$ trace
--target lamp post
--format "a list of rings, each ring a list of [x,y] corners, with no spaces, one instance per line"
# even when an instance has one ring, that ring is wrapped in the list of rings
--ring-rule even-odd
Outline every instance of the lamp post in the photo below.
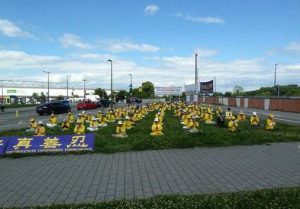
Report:
[[[129,88],[130,86],[130,92],[132,96],[132,87],[133,89],[132,82],[132,74],[129,74],[130,78],[130,84]]]
[[[71,77],[71,75],[67,75],[67,101],[69,98],[69,77]]]
[[[112,111],[113,107],[113,68],[112,70],[113,66],[112,61],[110,58],[109,60],[106,60],[111,63],[111,99],[110,108]]]
[[[276,92],[277,78],[277,65],[279,64],[275,64],[274,77],[274,96],[276,96]],[[278,91],[278,98],[279,96],[279,89]]]
[[[48,100],[47,98],[48,102],[50,101],[50,97],[49,84],[49,76],[51,72],[47,71],[43,71],[43,72],[48,74]]]
[[[84,85],[84,101],[86,98],[86,84],[85,86],[86,79],[83,79]]]

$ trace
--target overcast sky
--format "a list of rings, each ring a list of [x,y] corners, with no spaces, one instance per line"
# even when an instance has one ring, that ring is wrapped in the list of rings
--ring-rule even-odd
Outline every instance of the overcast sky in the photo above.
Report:
[[[51,81],[65,82],[67,74],[71,75],[71,85],[86,79],[88,87],[110,88],[110,63],[106,61],[112,58],[114,73],[114,86],[119,89],[127,89],[130,81],[129,73],[133,75],[133,88],[148,80],[159,86],[181,86],[194,83],[194,53],[199,53],[199,81],[207,81],[217,77],[217,91],[231,91],[235,85],[240,85],[246,90],[250,90],[265,86],[272,86],[274,81],[274,65],[278,62],[278,84],[300,84],[300,0],[244,0],[188,0],[156,1],[126,0],[51,0],[46,1],[28,0],[0,0],[0,80],[22,80],[47,81],[47,76],[42,70],[51,71]]]

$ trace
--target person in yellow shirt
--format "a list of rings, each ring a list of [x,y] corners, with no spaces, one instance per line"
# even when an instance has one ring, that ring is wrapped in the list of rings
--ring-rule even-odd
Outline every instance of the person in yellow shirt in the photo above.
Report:
[[[232,110],[231,112],[231,108],[227,108],[229,109],[225,112],[225,119],[227,120],[231,120],[231,118],[233,115]]]
[[[199,132],[198,126],[199,128],[199,123],[197,122],[195,117],[192,117],[192,118],[188,125],[189,131],[191,133],[195,133]]]
[[[93,117],[91,122],[90,123],[90,127],[86,128],[90,131],[97,131],[98,129],[98,124],[99,126],[97,119],[98,118]]]
[[[161,124],[160,123],[158,118],[155,118],[151,128],[152,132],[151,131],[151,136],[159,136],[164,135],[162,131],[163,129]]]
[[[232,116],[231,119],[228,124],[228,131],[231,132],[236,132],[238,127],[238,120],[236,120],[235,116]]]
[[[68,119],[64,119],[63,123],[61,125],[61,129],[65,131],[65,130],[69,130],[70,128],[70,123]]]
[[[219,106],[216,110],[216,115],[218,116],[222,114],[222,108],[220,107]]]
[[[99,110],[96,117],[99,119],[97,120],[100,120],[102,116],[102,112],[100,111]]]
[[[77,134],[85,134],[85,127],[81,121],[82,120],[77,120],[77,123],[74,129],[74,133]]]
[[[105,114],[103,113],[102,112],[102,116],[99,120],[98,118],[99,123],[99,127],[106,127],[108,125],[107,122],[107,118]]]
[[[90,123],[92,121],[92,117],[93,118],[91,113],[87,113],[86,116],[86,123]]]
[[[190,127],[189,126],[191,123],[192,122],[191,117],[192,116],[188,115],[183,122],[183,126],[184,124],[183,129],[189,129]]]
[[[82,124],[85,122],[85,117],[80,113],[79,112],[77,121],[80,120]]]
[[[131,129],[132,127],[132,121],[131,121],[129,116],[127,115],[125,118],[124,125],[126,129]]]
[[[244,110],[241,110],[238,115],[238,119],[239,121],[243,121],[246,120],[246,114],[242,111]]]
[[[260,117],[258,117],[256,112],[253,112],[252,116],[250,118],[250,122],[251,126],[259,126],[260,119],[258,118]]]
[[[128,135],[126,133],[126,129],[123,125],[123,122],[122,121],[118,121],[118,123],[116,129],[116,134],[113,134],[113,137],[122,138],[128,137]]]
[[[57,117],[52,113],[49,120],[50,123],[47,123],[46,126],[50,128],[55,127],[57,124]]]
[[[35,135],[38,136],[45,136],[46,135],[46,131],[42,121],[39,121],[38,125],[35,131]]]
[[[70,112],[69,111],[67,118],[67,119],[69,123],[73,123],[74,121],[74,115]]]
[[[37,127],[37,123],[35,119],[33,118],[31,118],[29,122],[29,129],[26,129],[25,132],[34,132],[35,131]]]
[[[111,123],[115,121],[115,117],[113,112],[114,111],[110,110],[107,117],[109,123]]]
[[[270,114],[266,122],[266,130],[273,130],[276,124],[275,122],[274,115],[272,114]]]

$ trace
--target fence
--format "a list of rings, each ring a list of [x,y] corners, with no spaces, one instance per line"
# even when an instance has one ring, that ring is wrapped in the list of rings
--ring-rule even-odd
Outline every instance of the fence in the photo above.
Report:
[[[269,110],[280,111],[291,112],[295,112],[300,113],[300,98],[280,98],[248,97],[220,97],[204,96],[200,96],[198,100],[200,104],[201,103],[209,104],[222,105],[230,106],[234,107],[238,107],[253,108]]]

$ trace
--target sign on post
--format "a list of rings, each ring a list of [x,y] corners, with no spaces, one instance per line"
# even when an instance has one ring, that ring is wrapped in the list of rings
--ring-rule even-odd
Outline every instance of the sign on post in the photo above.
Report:
[[[206,82],[200,82],[200,93],[213,93],[214,91],[213,84],[213,80]]]

